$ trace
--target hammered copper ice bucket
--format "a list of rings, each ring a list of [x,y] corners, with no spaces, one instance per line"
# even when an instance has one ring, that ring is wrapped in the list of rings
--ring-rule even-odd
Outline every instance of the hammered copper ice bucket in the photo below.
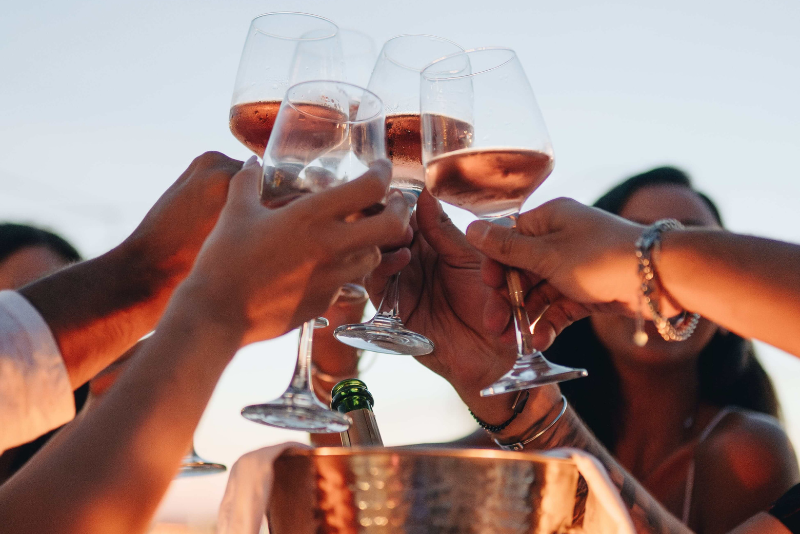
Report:
[[[525,533],[548,534],[566,532],[572,521],[578,475],[576,466],[569,460],[533,454],[490,450],[407,449],[387,448],[321,448],[317,449],[290,449],[279,457],[274,464],[275,476],[268,512],[270,534],[331,533],[423,533],[427,534],[450,533]]]

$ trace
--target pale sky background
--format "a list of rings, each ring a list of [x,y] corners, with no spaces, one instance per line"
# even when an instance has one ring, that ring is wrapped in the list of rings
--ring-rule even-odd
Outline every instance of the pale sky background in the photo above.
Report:
[[[399,33],[431,33],[452,39],[465,47],[501,45],[516,49],[536,93],[556,150],[556,170],[527,204],[527,208],[559,195],[591,202],[619,179],[661,164],[680,165],[719,203],[730,230],[800,242],[800,31],[800,4],[792,0],[751,1],[725,0],[655,2],[636,0],[481,1],[469,0],[337,1],[53,0],[35,2],[5,2],[0,22],[0,219],[47,225],[63,234],[88,257],[104,253],[128,235],[147,210],[196,155],[210,148],[244,160],[250,154],[228,133],[227,118],[235,74],[250,19],[267,11],[292,10],[316,13],[369,34],[378,45]],[[199,454],[230,466],[241,453],[279,441],[304,438],[300,433],[282,432],[245,421],[238,413],[243,405],[275,398],[287,386],[295,356],[295,334],[241,351],[223,376],[195,437]],[[375,395],[377,416],[387,445],[453,438],[472,428],[469,415],[447,384],[408,358],[381,356],[363,377]],[[226,476],[187,479],[174,484],[158,516],[162,521],[187,522],[200,527],[214,518]],[[800,362],[762,345],[758,349],[779,388],[790,433],[800,444]]]

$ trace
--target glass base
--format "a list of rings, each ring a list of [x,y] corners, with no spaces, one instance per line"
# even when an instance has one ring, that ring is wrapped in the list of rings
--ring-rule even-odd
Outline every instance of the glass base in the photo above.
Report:
[[[545,385],[557,383],[587,376],[587,370],[567,367],[550,362],[538,351],[528,355],[519,356],[511,370],[490,386],[480,391],[480,396],[490,396],[519,391]]]
[[[277,399],[264,404],[245,406],[240,414],[247,419],[262,424],[275,427],[312,433],[337,433],[345,431],[350,427],[350,419],[345,415],[332,410],[317,400],[314,396],[304,392],[294,392],[290,389]]]
[[[226,465],[206,461],[200,457],[194,451],[183,458],[179,471],[176,478],[183,478],[221,473],[227,470]]]
[[[405,328],[399,319],[379,319],[375,318],[366,323],[343,325],[334,330],[334,335],[340,342],[357,348],[386,354],[418,356],[429,354],[434,350],[434,343],[424,336]]]

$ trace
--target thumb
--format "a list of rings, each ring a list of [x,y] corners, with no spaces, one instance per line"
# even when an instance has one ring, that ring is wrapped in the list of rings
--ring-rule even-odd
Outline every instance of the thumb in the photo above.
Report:
[[[244,165],[239,172],[235,174],[230,183],[228,197],[228,202],[244,205],[260,204],[259,187],[262,175],[262,169],[256,156],[252,156]]]
[[[488,257],[503,264],[535,272],[535,267],[543,255],[542,246],[537,237],[524,236],[514,229],[479,220],[472,223],[467,230],[466,237],[468,242]]]
[[[456,227],[441,207],[439,201],[432,196],[425,188],[419,197],[416,214],[416,220],[418,229],[431,247],[438,253],[447,258],[453,259],[460,258],[471,261],[475,260],[474,250],[468,244],[463,233]]]

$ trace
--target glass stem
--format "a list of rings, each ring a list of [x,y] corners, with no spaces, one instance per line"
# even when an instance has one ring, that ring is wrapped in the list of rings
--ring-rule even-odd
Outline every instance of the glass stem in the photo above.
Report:
[[[311,379],[311,365],[313,333],[315,322],[313,319],[302,324],[300,337],[297,362],[291,382],[291,388],[299,391],[306,392],[311,391],[310,387]]]
[[[397,319],[399,312],[399,286],[400,272],[392,275],[388,282],[382,299],[375,318],[390,319]]]
[[[524,305],[524,293],[519,273],[516,269],[508,268],[505,274],[511,300],[514,319],[516,337],[518,352],[518,356],[524,356],[531,355],[537,352],[533,347],[532,342],[531,323]]]

